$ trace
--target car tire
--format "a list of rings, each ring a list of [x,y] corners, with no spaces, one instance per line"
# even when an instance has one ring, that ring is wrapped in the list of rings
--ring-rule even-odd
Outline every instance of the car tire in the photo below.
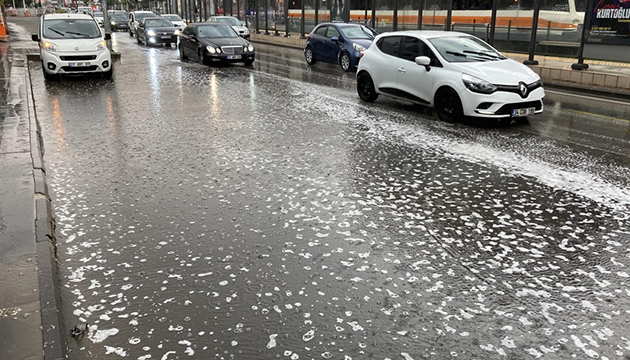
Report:
[[[245,63],[244,61],[245,66],[250,66],[254,63],[254,59],[250,59],[252,60],[245,60]]]
[[[106,72],[103,73],[103,79],[109,80],[112,79],[113,73],[113,67],[110,66],[110,70]]]
[[[183,61],[187,59],[187,57],[184,52],[181,43],[179,46],[179,57],[181,61]]]
[[[342,69],[344,72],[348,72],[350,71],[352,67],[351,65],[351,61],[350,57],[348,53],[345,52],[341,54],[340,59],[340,65]]]
[[[135,35],[138,44],[143,44],[140,39],[139,37],[140,36],[136,34],[136,37]]]
[[[368,72],[363,72],[358,76],[357,83],[357,91],[360,98],[364,101],[369,102],[373,102],[380,96],[375,90],[374,84],[372,79]]]
[[[198,52],[198,60],[201,65],[206,65],[206,61],[204,51],[201,49],[199,49]]]
[[[449,123],[453,123],[463,118],[463,110],[461,101],[456,91],[451,88],[442,88],[435,96],[435,108],[438,118],[443,121]]]
[[[44,65],[42,62],[42,68],[43,76],[46,81],[52,81],[57,79],[56,75],[51,74],[47,73],[46,68],[45,70]]]
[[[131,30],[131,28],[129,28],[129,36],[131,37],[135,36],[134,35]]]
[[[306,62],[310,65],[314,65],[317,61],[315,60],[313,52],[310,46],[306,48],[305,52],[305,56]]]

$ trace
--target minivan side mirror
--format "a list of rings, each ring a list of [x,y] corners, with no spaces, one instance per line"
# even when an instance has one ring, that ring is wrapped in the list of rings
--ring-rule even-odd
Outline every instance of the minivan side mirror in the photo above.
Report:
[[[32,37],[32,41],[38,41],[36,42],[40,41],[39,36],[36,34],[32,34],[31,39]]]
[[[111,40],[111,34],[107,33],[104,35],[104,40]]]
[[[425,66],[426,70],[429,71],[430,71],[430,66],[431,60],[429,57],[425,56],[419,56],[415,58],[415,61],[418,65]]]

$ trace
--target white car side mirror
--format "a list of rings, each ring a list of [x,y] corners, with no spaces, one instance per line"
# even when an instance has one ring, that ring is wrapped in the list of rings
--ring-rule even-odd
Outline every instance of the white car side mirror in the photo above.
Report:
[[[430,65],[431,61],[431,60],[429,57],[425,56],[419,56],[415,58],[415,62],[419,65],[426,66]]]

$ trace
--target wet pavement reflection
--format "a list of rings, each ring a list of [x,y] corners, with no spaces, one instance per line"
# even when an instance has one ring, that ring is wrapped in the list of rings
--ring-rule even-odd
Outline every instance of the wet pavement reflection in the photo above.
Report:
[[[123,54],[111,82],[98,79],[73,79],[44,83],[39,64],[30,64],[37,110],[45,138],[45,159],[56,219],[66,327],[85,320],[90,324],[86,337],[67,339],[70,359],[111,359],[119,356],[137,359],[297,359],[554,358],[618,358],[630,355],[629,218],[628,124],[564,110],[550,103],[547,114],[514,124],[440,124],[427,110],[385,99],[366,105],[356,97],[354,75],[342,73],[335,65],[306,66],[299,51],[259,45],[256,65],[212,68],[178,60],[177,49],[141,47],[123,32],[114,39]]]

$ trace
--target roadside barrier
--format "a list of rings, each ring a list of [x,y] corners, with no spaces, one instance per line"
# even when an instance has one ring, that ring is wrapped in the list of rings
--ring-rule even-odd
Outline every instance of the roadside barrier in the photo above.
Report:
[[[6,41],[8,37],[7,35],[6,26],[5,20],[3,15],[0,11],[0,41]]]

